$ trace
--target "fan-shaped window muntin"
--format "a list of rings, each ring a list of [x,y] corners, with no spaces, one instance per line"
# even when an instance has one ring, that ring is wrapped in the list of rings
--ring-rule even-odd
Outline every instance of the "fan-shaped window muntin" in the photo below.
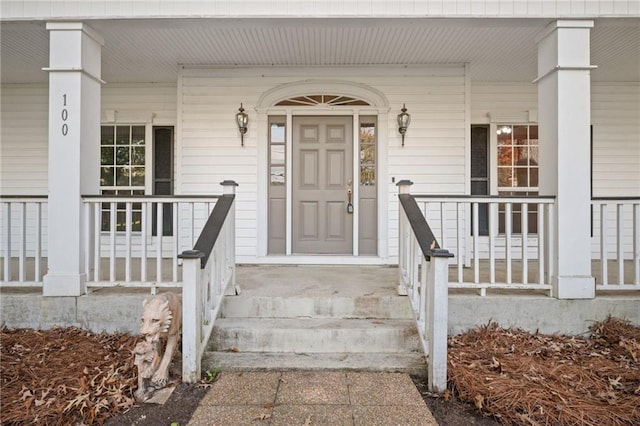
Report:
[[[358,106],[370,106],[370,104],[364,100],[343,95],[327,94],[321,94],[317,95],[308,95],[292,97],[278,102],[274,105],[279,106]]]

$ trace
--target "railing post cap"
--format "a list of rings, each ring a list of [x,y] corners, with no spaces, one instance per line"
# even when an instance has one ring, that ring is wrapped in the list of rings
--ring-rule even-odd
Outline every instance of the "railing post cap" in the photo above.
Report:
[[[225,180],[220,183],[223,187],[223,195],[235,194],[235,190],[238,185],[239,187],[238,183],[233,180]]]
[[[450,250],[439,248],[435,248],[431,250],[431,256],[436,257],[454,257],[454,255],[453,254],[448,251]]]
[[[404,179],[397,182],[396,186],[408,186],[413,185],[413,182],[407,179]]]
[[[201,258],[205,256],[205,254],[198,250],[185,250],[180,255],[179,253],[178,258],[187,259],[196,259]]]

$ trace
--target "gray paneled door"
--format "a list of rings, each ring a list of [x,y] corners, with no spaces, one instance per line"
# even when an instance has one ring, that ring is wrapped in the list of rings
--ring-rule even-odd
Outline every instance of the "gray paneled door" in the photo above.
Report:
[[[293,154],[292,175],[293,195],[292,253],[297,254],[352,254],[353,246],[353,215],[348,210],[349,196],[348,191],[352,190],[353,168],[352,156],[353,148],[353,118],[349,116],[304,116],[295,116],[293,120]]]

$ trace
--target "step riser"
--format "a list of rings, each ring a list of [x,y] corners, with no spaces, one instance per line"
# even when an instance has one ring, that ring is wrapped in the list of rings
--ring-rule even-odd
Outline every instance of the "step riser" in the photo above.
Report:
[[[420,349],[418,336],[415,327],[408,326],[403,328],[343,329],[265,329],[259,330],[244,328],[215,328],[207,350],[212,351],[222,351],[236,348],[242,352],[289,352],[332,353],[338,352],[349,353],[399,353],[416,352]]]
[[[420,353],[402,354],[338,354],[322,353],[318,354],[308,353],[301,354],[291,353],[244,353],[222,352],[205,352],[202,361],[202,369],[212,371],[219,369],[223,371],[263,371],[276,370],[280,371],[301,370],[334,370],[402,372],[420,376],[426,376],[427,368],[426,357]]]
[[[225,318],[336,318],[411,319],[412,313],[407,298],[397,297],[365,297],[352,298],[342,297],[261,297],[241,298],[226,297],[222,307],[221,316]]]

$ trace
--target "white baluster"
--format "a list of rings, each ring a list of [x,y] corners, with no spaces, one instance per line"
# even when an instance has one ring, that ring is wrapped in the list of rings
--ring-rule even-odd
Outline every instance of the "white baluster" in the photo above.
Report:
[[[110,267],[109,282],[116,282],[116,223],[117,207],[117,203],[111,201],[110,206],[110,232],[109,236],[110,242],[110,250],[109,263]]]
[[[634,241],[633,245],[634,279],[634,285],[640,285],[640,204],[633,204],[633,237]]]
[[[608,239],[607,224],[608,220],[607,213],[607,204],[603,202],[600,207],[600,239],[601,269],[601,273],[602,285],[608,285]]]
[[[3,204],[3,215],[4,219],[3,224],[3,233],[4,237],[3,242],[4,268],[4,281],[7,282],[11,281],[11,203],[7,202]]]
[[[496,281],[495,276],[495,263],[496,259],[495,252],[495,237],[496,239],[495,225],[496,219],[495,210],[497,207],[497,203],[488,203],[489,244],[490,277],[489,282],[493,284]]]
[[[472,205],[473,217],[473,248],[474,270],[474,283],[480,283],[479,272],[479,228],[478,207],[478,203],[474,202]]]
[[[125,282],[131,282],[131,264],[132,250],[131,246],[132,244],[131,240],[132,236],[132,202],[127,201],[125,206]]]
[[[19,233],[20,237],[19,254],[19,281],[24,283],[25,279],[25,272],[26,250],[26,233],[27,223],[26,202],[19,203],[20,219],[20,224]]]
[[[36,231],[35,254],[35,276],[34,281],[39,282],[42,280],[41,264],[42,258],[42,202],[36,202]]]
[[[544,268],[545,264],[544,259],[545,255],[544,250],[545,239],[544,214],[544,204],[537,204],[538,218],[538,271],[538,284],[545,284],[544,279]]]
[[[173,201],[172,206],[172,216],[173,238],[173,253],[174,253],[172,261],[173,277],[173,282],[178,282],[178,260],[177,256],[180,252],[179,243],[178,215],[178,203]]]
[[[617,238],[616,242],[617,250],[617,263],[618,269],[617,273],[618,279],[618,284],[623,286],[624,282],[624,204],[617,204],[616,208],[617,210]]]
[[[506,283],[511,285],[512,281],[512,243],[513,221],[513,217],[512,202],[509,201],[505,203],[505,246],[506,268]]]
[[[521,221],[522,243],[522,283],[527,285],[528,281],[528,203],[521,203]]]

